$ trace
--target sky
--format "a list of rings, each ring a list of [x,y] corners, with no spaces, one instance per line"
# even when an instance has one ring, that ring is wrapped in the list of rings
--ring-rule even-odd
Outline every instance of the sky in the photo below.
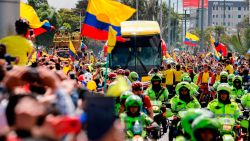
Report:
[[[50,6],[57,8],[55,9],[66,8],[74,8],[76,3],[77,3],[78,0],[48,0]],[[23,2],[27,2],[27,0],[20,0]]]

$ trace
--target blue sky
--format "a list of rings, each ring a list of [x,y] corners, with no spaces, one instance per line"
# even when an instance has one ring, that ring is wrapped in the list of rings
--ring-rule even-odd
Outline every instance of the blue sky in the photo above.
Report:
[[[78,0],[48,0],[49,4],[57,9],[64,8],[74,8],[76,3],[77,3]],[[23,2],[27,2],[27,0],[20,0]]]

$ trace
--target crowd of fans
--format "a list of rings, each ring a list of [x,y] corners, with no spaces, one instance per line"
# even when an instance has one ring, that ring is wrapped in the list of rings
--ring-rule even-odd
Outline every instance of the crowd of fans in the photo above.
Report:
[[[148,110],[149,115],[153,120],[153,110],[151,108],[150,100],[154,99],[155,93],[161,93],[160,98],[163,102],[175,96],[175,89],[177,84],[181,82],[182,74],[189,74],[192,84],[200,86],[207,84],[213,86],[215,82],[220,80],[220,74],[223,70],[229,73],[242,77],[243,88],[249,91],[250,85],[249,69],[250,65],[250,61],[242,56],[230,56],[219,61],[214,58],[212,54],[204,54],[193,55],[183,52],[177,52],[178,56],[174,63],[163,63],[162,66],[156,67],[149,71],[149,76],[152,76],[151,80],[151,84],[142,85],[142,83],[135,83],[142,79],[137,73],[129,70],[123,70],[118,66],[116,70],[108,69],[107,74],[107,80],[105,80],[106,70],[106,62],[101,62],[97,59],[90,61],[86,58],[72,61],[71,59],[61,59],[60,57],[49,55],[42,55],[28,66],[28,61],[34,51],[29,40],[24,38],[25,34],[28,30],[27,21],[20,20],[16,22],[17,35],[15,39],[19,41],[25,42],[25,49],[17,44],[7,44],[8,37],[0,40],[0,51],[1,49],[0,67],[0,140],[15,141],[20,140],[67,140],[72,141],[77,140],[81,141],[90,140],[117,141],[124,140],[124,126],[119,122],[120,120],[114,116],[109,117],[96,111],[88,111],[86,103],[86,98],[95,95],[103,97],[106,95],[105,91],[114,85],[118,76],[123,77],[126,81],[132,94],[141,95],[147,94],[143,99],[143,107]],[[92,114],[87,112],[92,112],[97,114],[92,119],[99,124],[88,125],[88,117]],[[120,97],[121,106],[117,109],[118,113],[122,113],[125,109],[125,101]],[[154,85],[154,87],[149,86]]]

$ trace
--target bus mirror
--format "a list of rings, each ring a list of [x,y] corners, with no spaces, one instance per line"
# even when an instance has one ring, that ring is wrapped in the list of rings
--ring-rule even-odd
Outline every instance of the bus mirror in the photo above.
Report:
[[[129,48],[129,52],[132,52],[132,48]]]

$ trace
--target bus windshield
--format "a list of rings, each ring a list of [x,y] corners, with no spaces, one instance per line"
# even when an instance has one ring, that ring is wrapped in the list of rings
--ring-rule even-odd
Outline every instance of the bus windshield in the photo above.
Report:
[[[121,67],[139,71],[140,70],[148,71],[148,67],[153,66],[160,66],[162,57],[161,54],[161,46],[160,35],[156,34],[158,35],[137,36],[125,38],[129,41],[123,42],[117,42],[115,47],[113,51],[112,50],[111,63],[111,67],[121,66]]]

